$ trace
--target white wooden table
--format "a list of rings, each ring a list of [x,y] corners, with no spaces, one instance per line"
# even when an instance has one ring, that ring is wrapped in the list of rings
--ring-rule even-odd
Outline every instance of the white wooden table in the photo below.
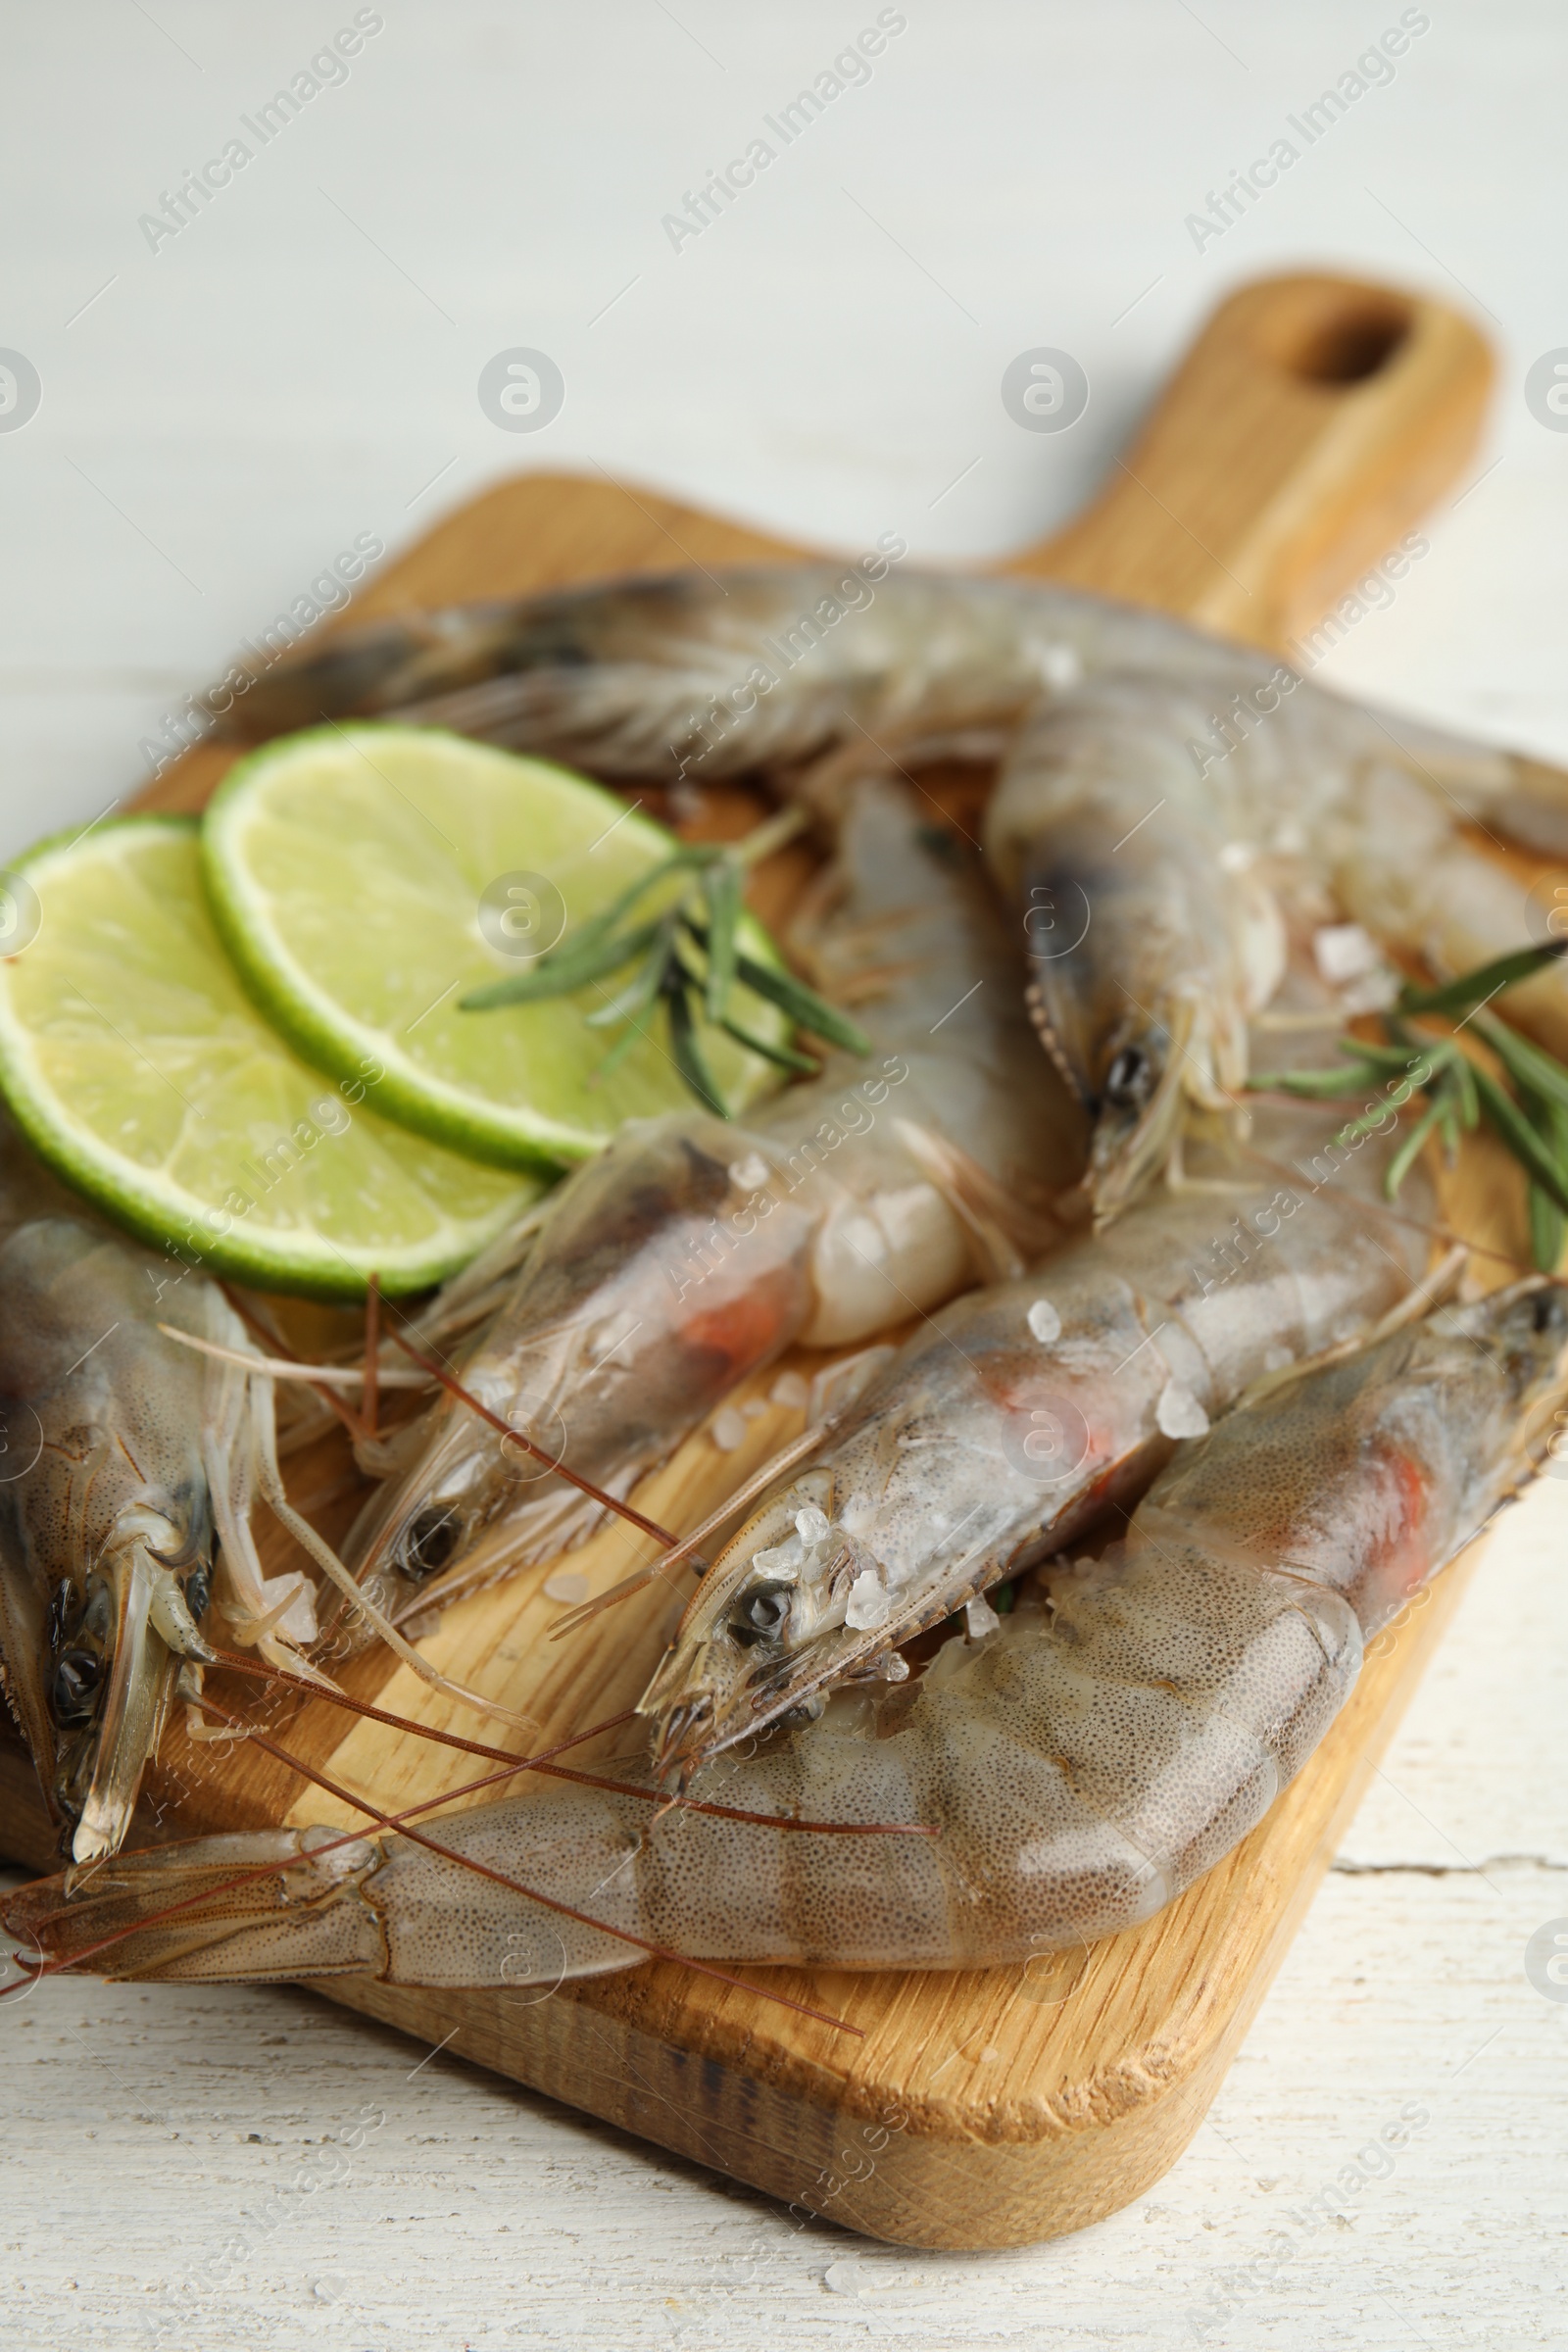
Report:
[[[591,10],[386,0],[355,55],[172,237],[137,225],[355,20],[350,4],[239,12],[184,0],[86,0],[52,12],[6,0],[0,342],[38,370],[38,413],[0,440],[0,852],[93,816],[147,777],[142,742],[361,532],[395,546],[468,488],[518,464],[599,467],[832,542],[894,526],[930,557],[975,558],[1035,536],[1082,498],[1203,310],[1243,274],[1321,259],[1468,300],[1503,355],[1494,438],[1392,605],[1357,623],[1324,674],[1568,759],[1563,434],[1526,406],[1526,371],[1568,340],[1559,242],[1568,181],[1558,120],[1568,27],[1548,0],[1435,5],[1387,82],[1367,87],[1223,235],[1186,224],[1401,16],[1331,1],[1295,13],[1219,0],[1103,0],[1095,11],[912,0],[870,69],[786,145],[763,128],[878,16],[873,5],[756,13],[707,0],[604,0]],[[51,1984],[1,2012],[6,2341],[20,2345],[423,2347],[837,2345],[1556,2345],[1568,2340],[1568,2009],[1526,1979],[1526,1940],[1568,1908],[1562,1676],[1568,1660],[1568,1485],[1546,1485],[1503,1528],[1214,2110],[1191,2152],[1149,2200],[1074,2241],[970,2261],[868,2247],[824,2228],[796,2232],[767,2201],[299,1994]],[[1093,387],[1087,416],[1055,439],[1017,430],[998,397],[1007,360],[1041,343],[1074,352]],[[562,413],[532,437],[497,429],[475,393],[486,361],[518,346],[549,353],[565,381]],[[674,244],[662,219],[758,135],[779,151],[723,216]],[[1398,2116],[1426,2115],[1389,2174],[1356,2158]]]

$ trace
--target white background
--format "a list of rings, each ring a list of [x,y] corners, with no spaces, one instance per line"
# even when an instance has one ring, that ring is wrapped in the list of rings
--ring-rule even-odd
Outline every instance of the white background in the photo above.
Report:
[[[39,370],[42,406],[0,445],[0,856],[131,794],[147,776],[139,742],[363,530],[396,548],[471,489],[519,464],[599,468],[827,543],[901,530],[918,555],[977,561],[1037,537],[1085,497],[1216,296],[1262,269],[1323,263],[1423,286],[1470,310],[1499,351],[1497,406],[1470,489],[1431,529],[1432,553],[1323,667],[1339,680],[1568,759],[1563,470],[1568,442],[1526,410],[1525,369],[1568,339],[1562,91],[1568,25],[1548,0],[1436,1],[1390,86],[1371,89],[1239,223],[1199,251],[1184,220],[1399,17],[1396,5],[910,0],[883,56],[702,236],[673,251],[661,220],[841,51],[876,7],[630,0],[567,7],[383,0],[384,30],[181,234],[151,251],[137,221],[354,17],[351,4],[10,0],[0,11],[7,78],[0,337]],[[451,2347],[701,2345],[1177,2343],[1227,2278],[1235,2310],[1204,2340],[1225,2345],[1552,2345],[1568,2338],[1568,2014],[1525,1980],[1525,1939],[1568,1907],[1562,1715],[1568,1491],[1548,1487],[1504,1531],[1194,2150],[1148,2199],[1080,2238],[1006,2257],[920,2257],[787,2228],[770,2204],[439,2056],[410,2080],[418,2052],[302,1994],[51,1986],[2,2018],[9,2340],[78,2345],[204,2344]],[[1040,344],[1072,351],[1093,386],[1088,415],[1055,439],[1018,431],[998,397],[1005,363]],[[562,414],[533,438],[499,432],[474,393],[485,361],[518,344],[548,351],[566,380]],[[333,2186],[290,2194],[286,2224],[247,2220],[367,2103],[387,2117]],[[1409,2101],[1431,2114],[1390,2179],[1305,2209]]]

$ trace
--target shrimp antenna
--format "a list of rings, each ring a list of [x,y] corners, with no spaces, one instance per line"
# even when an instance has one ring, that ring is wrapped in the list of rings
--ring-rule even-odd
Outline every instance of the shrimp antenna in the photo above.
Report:
[[[864,2030],[772,1989],[752,1984],[696,1959],[691,1959],[570,1906],[407,1826],[418,1814],[446,1801],[450,1791],[390,1817],[253,1730],[249,1735],[261,1749],[372,1821],[380,1831],[399,1833],[435,1854],[561,1915],[608,1935],[656,1959],[669,1962],[780,2005],[829,2027],[863,2038]],[[92,1943],[66,1962],[28,1969],[28,1981],[77,1967],[144,1931],[181,1913],[298,1866],[299,1854],[255,1868],[214,1887],[205,1887]],[[361,1841],[356,1832],[312,1847],[312,1859]],[[243,1720],[205,1698],[201,1703],[225,1720],[238,1726]],[[529,1760],[513,1759],[510,1770],[493,1777],[503,1779],[529,1768]]]
[[[519,1759],[503,1750],[417,1723],[336,1690],[321,1690],[283,1669],[218,1651],[216,1664],[267,1681],[290,1686],[358,1715],[441,1744],[499,1762],[508,1770],[445,1793],[455,1797],[527,1770],[622,1794],[667,1809],[672,1805],[762,1827],[804,1831],[827,1836],[891,1835],[938,1836],[939,1831],[927,1824],[839,1823],[753,1811],[706,1800],[669,1796],[625,1781],[560,1766],[552,1759],[595,1737],[636,1720],[634,1709],[577,1732],[538,1756]],[[192,1703],[208,1706],[206,1696]]]
[[[344,1710],[425,1740],[487,1760],[523,1762],[509,1751],[415,1720],[354,1696],[335,1687],[326,1689],[298,1674],[218,1647],[212,1663],[225,1670],[293,1689],[310,1697],[329,1698]],[[541,1762],[636,1720],[635,1710],[631,1709],[576,1732],[541,1753]]]
[[[260,1341],[266,1353],[301,1365],[303,1371],[311,1369],[284,1341],[258,1316],[243,1298],[227,1282],[218,1285],[229,1305],[254,1338]],[[312,1385],[313,1393],[342,1423],[354,1440],[358,1441],[365,1433],[361,1418],[334,1393],[331,1384]]]
[[[256,1425],[256,1472],[259,1489],[274,1516],[343,1596],[369,1623],[391,1650],[422,1681],[465,1706],[531,1736],[539,1729],[533,1720],[440,1672],[412,1645],[376,1602],[362,1589],[331,1547],[288,1498],[278,1461],[272,1416],[259,1415]],[[266,1330],[254,1318],[246,1317],[251,1330]],[[349,1416],[351,1427],[359,1429],[358,1417]],[[257,1375],[265,1374],[265,1363],[257,1363]],[[196,1343],[203,1352],[213,1351],[205,1344]]]
[[[415,1816],[447,1800],[443,1797],[423,1800],[395,1816],[387,1816],[366,1798],[356,1795],[317,1768],[295,1758],[262,1734],[251,1734],[260,1747],[278,1761],[295,1770],[329,1794],[368,1816],[380,1831],[401,1834],[428,1850],[577,1923],[606,1932],[654,1957],[704,1973],[735,1988],[752,1991],[837,2030],[863,2036],[863,2031],[839,2018],[679,1954],[548,1895],[408,1826]],[[227,1718],[227,1711],[216,1707],[214,1711]]]
[[[559,1641],[604,1611],[639,1592],[695,1553],[695,1547],[797,1464],[818,1448],[838,1426],[843,1415],[830,1413],[777,1451],[685,1539],[651,1564],[557,1619],[550,1629],[550,1640]],[[698,1571],[705,1574],[708,1563],[702,1562]]]
[[[668,1530],[575,1472],[493,1411],[433,1358],[429,1357],[394,1330],[389,1334],[400,1349],[495,1431],[602,1506],[657,1540],[666,1550],[679,1544],[681,1540]]]
[[[451,1373],[393,1329],[387,1335],[424,1375],[438,1383],[497,1432],[599,1504],[662,1544],[661,1558],[559,1620],[550,1631],[554,1641],[621,1599],[632,1596],[674,1566],[690,1560],[700,1576],[710,1566],[697,1546],[773,1481],[822,1444],[840,1418],[830,1414],[778,1452],[686,1538],[681,1538],[565,1465],[487,1406]],[[315,1367],[291,1355],[288,1361],[313,1388],[323,1371],[327,1376],[315,1391],[333,1406],[355,1439],[374,1432],[378,1385],[374,1369],[381,1301],[377,1283],[368,1296],[366,1363],[363,1374],[365,1416],[354,1415],[332,1393],[333,1367]],[[170,1327],[167,1334],[207,1353],[243,1363],[237,1352],[195,1341]],[[253,1332],[276,1348],[274,1337],[234,1301]],[[285,1366],[276,1358],[266,1358],[258,1369],[279,1373]],[[456,1589],[443,1597],[462,1597]]]

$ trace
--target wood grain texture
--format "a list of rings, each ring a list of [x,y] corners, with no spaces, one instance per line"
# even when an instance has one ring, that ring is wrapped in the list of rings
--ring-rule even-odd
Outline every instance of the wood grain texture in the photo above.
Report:
[[[1165,2171],[1195,2131],[1309,1899],[1340,1830],[1462,1589],[1460,1568],[1386,1645],[1312,1765],[1238,1851],[1155,1921],[1099,1945],[1044,1986],[1011,1970],[926,1978],[771,1972],[771,1982],[864,2028],[861,2041],[662,1964],[554,1993],[438,1994],[339,1982],[328,1994],[454,2049],[871,2235],[931,2247],[1004,2246],[1064,2232],[1113,2211]],[[1200,339],[1111,487],[1077,524],[1011,567],[1137,596],[1270,644],[1314,618],[1328,595],[1403,530],[1464,459],[1479,421],[1489,368],[1479,338],[1440,305],[1316,275],[1264,282],[1231,298]],[[533,474],[499,486],[451,516],[366,594],[354,616],[625,571],[780,557],[795,552],[662,498]],[[450,1611],[426,1645],[437,1662],[535,1716],[547,1738],[624,1707],[641,1688],[669,1624],[667,1595],[629,1603],[588,1640],[548,1645],[547,1566]],[[342,1810],[248,1756],[189,1748],[176,1727],[148,1788],[154,1835],[278,1818],[340,1818]],[[284,1738],[383,1806],[437,1792],[463,1776],[447,1751],[289,1702]],[[769,1406],[738,1454],[720,1454],[701,1432],[638,1494],[654,1517],[688,1525],[799,1426],[797,1415]],[[1517,1187],[1493,1158],[1465,1170],[1449,1211],[1510,1250],[1522,1250]],[[373,1662],[362,1670],[387,1706],[425,1723],[457,1720],[414,1676]],[[198,808],[227,760],[204,745],[160,782],[156,806]],[[634,1549],[616,1526],[571,1559],[597,1592],[624,1573]],[[5,1813],[10,1849],[42,1860],[21,1788]],[[302,1493],[342,1473],[342,1453],[327,1442],[298,1479]]]
[[[1494,368],[1485,342],[1469,321],[1431,300],[1338,276],[1305,273],[1263,279],[1241,289],[1218,308],[1101,497],[1063,531],[1008,567],[1161,605],[1225,633],[1280,649],[1316,621],[1344,585],[1386,552],[1455,477],[1475,447]]]

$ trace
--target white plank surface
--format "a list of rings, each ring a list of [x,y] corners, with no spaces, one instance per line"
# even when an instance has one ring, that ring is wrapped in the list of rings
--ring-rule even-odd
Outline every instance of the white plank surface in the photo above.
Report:
[[[14,2167],[4,2225],[11,2340],[139,2352],[144,2345],[398,2347],[400,2352],[623,2345],[726,2352],[766,2330],[805,2352],[860,2340],[921,2347],[1184,2343],[1229,2346],[1559,2346],[1568,2336],[1568,2005],[1544,1998],[1523,1972],[1527,1938],[1568,1909],[1560,1672],[1568,1646],[1568,1483],[1543,1484],[1497,1533],[1443,1651],[1213,2110],[1189,2153],[1146,2200],[1079,2237],[1016,2253],[958,2258],[871,2246],[826,2225],[801,2230],[765,2198],[296,1992],[48,1984],[0,2010],[0,2096]],[[1355,2160],[1403,2117],[1412,2129],[1405,2148]]]
[[[1426,284],[1473,307],[1503,354],[1498,411],[1473,488],[1430,529],[1431,552],[1325,665],[1346,684],[1568,756],[1563,475],[1568,442],[1526,410],[1524,371],[1568,337],[1559,250],[1568,175],[1558,122],[1568,26],[1547,1],[1435,6],[1389,86],[1370,89],[1247,219],[1198,251],[1184,218],[1362,53],[1399,10],[1112,0],[1094,10],[913,0],[865,86],[847,90],[724,218],[674,253],[660,220],[841,51],[876,9],[616,0],[578,10],[389,0],[343,86],[324,90],[178,238],[149,252],[136,220],[355,15],[293,0],[246,13],[186,0],[79,0],[67,12],[7,1],[1,339],[40,370],[39,414],[0,443],[0,857],[42,830],[84,820],[146,778],[137,741],[362,530],[395,547],[451,500],[517,464],[599,466],[830,542],[897,526],[925,555],[975,559],[1039,534],[1083,497],[1206,306],[1257,270],[1318,260]],[[299,1994],[53,1985],[2,2010],[7,2342],[34,2346],[603,2346],[1121,2344],[1537,2346],[1568,2341],[1568,2010],[1526,1981],[1524,1943],[1568,1907],[1562,1672],[1568,1653],[1568,1487],[1544,1487],[1504,1528],[1193,2152],[1146,2202],[1071,2242],[971,2261],[866,2247],[826,2228],[797,2233],[768,2202]],[[1018,432],[996,392],[1005,362],[1039,343],[1074,351],[1094,387],[1084,421],[1056,440]],[[549,351],[567,382],[562,415],[534,438],[497,431],[474,397],[483,363],[515,344]],[[1357,2179],[1355,2155],[1409,2105],[1428,2113],[1388,2177]]]

